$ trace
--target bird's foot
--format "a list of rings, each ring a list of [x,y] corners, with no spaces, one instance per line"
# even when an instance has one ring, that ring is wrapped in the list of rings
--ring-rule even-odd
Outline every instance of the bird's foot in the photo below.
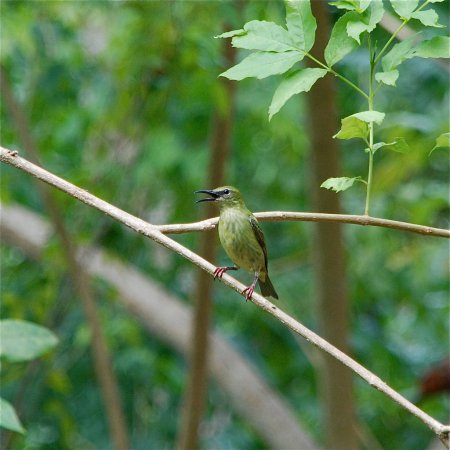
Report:
[[[223,274],[228,271],[231,270],[236,270],[239,268],[236,266],[227,266],[223,267],[217,267],[214,272],[213,275],[214,275],[214,279],[218,278],[222,278]]]
[[[254,292],[255,287],[259,277],[259,272],[255,272],[255,275],[252,284],[241,292],[244,294],[247,301],[251,299]]]
[[[242,291],[242,294],[244,294],[246,299],[246,301],[250,300],[254,292],[254,285],[251,285]]]
[[[222,278],[223,274],[227,271],[227,267],[217,267],[214,272],[214,279],[218,278]]]

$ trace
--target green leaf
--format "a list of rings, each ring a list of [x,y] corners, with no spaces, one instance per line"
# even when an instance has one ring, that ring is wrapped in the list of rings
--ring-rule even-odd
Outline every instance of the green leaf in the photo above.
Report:
[[[253,53],[247,57],[238,64],[232,67],[219,75],[232,80],[241,80],[248,77],[254,77],[260,79],[262,79],[272,75],[281,74],[288,70],[297,62],[303,59],[304,54],[296,51],[291,51],[280,53],[270,52],[257,52]]]
[[[351,11],[353,11],[359,8],[359,1],[357,0],[337,0],[339,1],[330,2],[330,5],[334,6],[339,9],[345,9]]]
[[[390,51],[382,60],[382,66],[385,72],[388,72],[393,70],[405,60],[416,57],[429,58],[450,58],[450,37],[446,36],[435,36],[433,38],[414,44],[414,37],[397,44]]]
[[[337,178],[330,178],[326,180],[319,186],[336,192],[340,192],[344,191],[348,189],[353,185],[355,181],[360,180],[360,177],[349,178],[347,177],[341,177]]]
[[[368,9],[361,15],[359,19],[349,21],[347,25],[347,33],[350,37],[354,39],[360,44],[360,35],[364,32],[370,32],[374,30],[376,26],[381,20],[384,14],[384,9],[383,5],[382,0],[372,0]]]
[[[347,32],[348,36],[352,38],[359,44],[360,44],[360,40],[359,35],[368,30],[368,27],[366,23],[362,21],[358,20],[352,20],[347,23]]]
[[[377,143],[373,145],[373,150],[374,152],[383,147],[386,147],[391,150],[394,151],[401,153],[408,153],[410,149],[404,138],[398,138],[394,141],[389,143],[381,142]]]
[[[337,0],[339,1],[330,2],[330,6],[331,4],[339,9],[345,9],[351,11],[357,11],[358,13],[362,13],[370,4],[371,0]]]
[[[390,71],[384,72],[379,72],[375,74],[375,77],[376,81],[381,82],[387,85],[395,86],[397,80],[399,76],[399,71],[395,69]]]
[[[11,361],[25,361],[33,359],[39,356],[56,345],[58,340],[56,336],[49,330],[40,326],[26,321],[6,319],[0,321],[0,356],[4,356]]]
[[[25,433],[25,430],[20,422],[14,409],[10,403],[0,397],[0,426],[7,429],[20,433]]]
[[[436,144],[430,152],[429,155],[437,148],[450,147],[450,133],[444,133],[442,134],[436,138]]]
[[[416,8],[419,2],[419,0],[390,0],[392,6],[395,12],[403,19],[408,19],[410,18],[412,13]]]
[[[369,129],[367,124],[370,123],[375,122],[379,124],[383,121],[385,114],[377,111],[363,111],[344,118],[341,121],[341,129],[337,134],[332,137],[346,140],[348,139],[359,138],[367,140]]]
[[[296,73],[283,80],[275,91],[269,110],[269,121],[282,107],[292,96],[301,92],[308,92],[317,80],[325,76],[327,72],[327,69],[313,68],[307,68]]]
[[[313,46],[315,38],[315,31],[317,26],[316,21],[311,11],[310,0],[286,0],[286,22],[289,33],[293,41],[298,48],[306,52],[308,52]]]
[[[358,119],[367,123],[371,123],[374,122],[378,124],[381,124],[384,119],[386,113],[382,113],[377,111],[365,111],[357,113],[356,113],[349,117],[354,117]]]
[[[359,15],[353,12],[348,12],[339,18],[336,22],[332,30],[330,38],[325,50],[324,54],[327,64],[331,67],[339,61],[358,46],[357,42],[347,34],[347,25],[349,21],[355,21]]]
[[[360,0],[359,12],[364,12],[370,5],[372,1],[373,0]]]
[[[382,66],[384,71],[388,72],[393,70],[405,60],[411,57],[410,54],[411,50],[415,44],[416,36],[413,36],[393,46],[391,50],[382,58]]]
[[[367,123],[360,120],[353,116],[349,116],[342,119],[341,122],[341,129],[337,134],[332,137],[335,138],[346,140],[354,138],[360,138],[366,140],[369,132]]]
[[[386,145],[390,150],[404,154],[409,152],[410,148],[404,138],[396,138],[396,140],[390,143],[386,144]]]
[[[428,26],[430,26],[438,28],[442,28],[444,26],[438,23],[439,17],[436,12],[432,9],[429,9],[425,11],[418,11],[411,14],[411,18],[414,18],[420,21],[423,25]]]
[[[234,30],[222,33],[222,34],[213,37],[216,39],[221,38],[228,38],[240,35],[245,34],[245,30],[243,29],[237,29],[239,30]]]
[[[240,34],[234,37],[233,38],[232,43],[234,47],[255,50],[281,52],[296,50],[289,34],[284,28],[272,22],[254,20],[245,24],[244,26],[245,34]]]
[[[437,137],[436,140],[436,147],[450,147],[450,133],[444,133]]]
[[[446,36],[436,36],[428,40],[420,42],[416,47],[412,49],[410,57],[435,58],[450,58],[450,37]]]

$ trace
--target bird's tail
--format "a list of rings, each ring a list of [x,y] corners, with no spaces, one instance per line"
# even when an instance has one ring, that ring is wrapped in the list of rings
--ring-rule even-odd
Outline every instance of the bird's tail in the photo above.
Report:
[[[278,299],[278,295],[267,273],[265,279],[265,280],[258,279],[259,287],[260,285],[261,292],[264,297],[272,297],[276,299]]]

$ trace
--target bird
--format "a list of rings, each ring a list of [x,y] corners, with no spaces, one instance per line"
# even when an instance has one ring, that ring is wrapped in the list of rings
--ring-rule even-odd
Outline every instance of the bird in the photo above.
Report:
[[[255,275],[252,284],[242,291],[247,301],[252,297],[257,281],[264,297],[272,297],[278,300],[278,295],[269,277],[267,250],[263,233],[255,216],[248,210],[238,189],[232,186],[224,186],[213,189],[195,191],[195,194],[203,193],[210,196],[197,200],[196,203],[208,201],[218,202],[220,210],[220,216],[218,224],[218,231],[221,244],[227,254],[234,264],[233,266],[217,267],[214,272],[214,278],[221,278],[225,272],[242,268]]]

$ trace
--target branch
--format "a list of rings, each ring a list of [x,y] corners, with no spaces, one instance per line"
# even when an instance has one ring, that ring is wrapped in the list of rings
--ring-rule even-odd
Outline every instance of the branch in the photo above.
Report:
[[[165,235],[154,225],[148,223],[104,201],[84,190],[62,179],[18,156],[17,152],[13,152],[0,147],[0,160],[30,174],[79,200],[88,205],[104,213],[135,231],[148,237],[163,246],[177,253],[197,266],[213,275],[215,266],[200,257],[195,253]],[[413,404],[389,386],[377,376],[365,368],[360,364],[291,317],[259,294],[253,293],[251,301],[263,310],[273,316],[292,330],[303,337],[317,347],[335,358],[354,372],[372,386],[382,392],[419,419],[425,424],[444,442],[448,445],[450,426],[443,425]],[[222,278],[223,283],[242,295],[245,286],[226,273]]]
[[[362,215],[337,214],[302,212],[273,211],[267,212],[253,213],[261,221],[291,221],[314,222],[322,222],[345,223],[366,226],[374,226],[388,228],[430,236],[450,238],[450,230],[432,227],[410,223]],[[180,234],[189,232],[210,230],[215,228],[219,217],[215,217],[195,223],[181,224],[155,225],[158,230],[165,234]]]

